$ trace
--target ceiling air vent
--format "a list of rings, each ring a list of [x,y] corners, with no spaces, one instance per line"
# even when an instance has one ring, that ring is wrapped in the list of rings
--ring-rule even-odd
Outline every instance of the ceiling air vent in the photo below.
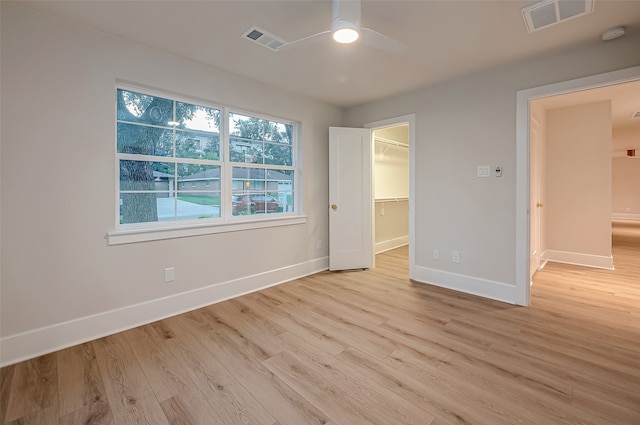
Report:
[[[254,26],[248,30],[244,33],[242,37],[256,43],[269,49],[273,51],[276,51],[287,43],[283,40],[272,34],[258,27]]]
[[[521,9],[528,32],[530,33],[549,26],[593,12],[594,8],[594,0],[544,0]]]

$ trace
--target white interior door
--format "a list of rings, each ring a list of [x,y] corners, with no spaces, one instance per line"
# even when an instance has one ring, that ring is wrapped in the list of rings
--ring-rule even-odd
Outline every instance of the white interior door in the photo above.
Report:
[[[329,137],[329,224],[330,228],[329,253],[329,270],[365,269],[373,267],[372,214],[372,144],[371,129],[366,129],[331,127]]]
[[[540,239],[541,215],[541,209],[543,205],[541,201],[540,172],[540,125],[535,119],[531,118],[530,129],[530,246],[530,280],[540,267],[541,261],[541,243]]]

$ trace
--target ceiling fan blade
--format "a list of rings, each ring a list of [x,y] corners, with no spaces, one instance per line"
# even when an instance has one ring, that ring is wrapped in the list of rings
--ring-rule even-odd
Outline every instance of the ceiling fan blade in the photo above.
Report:
[[[287,42],[277,50],[280,51],[292,49],[305,46],[315,42],[324,40],[331,34],[331,30],[327,30],[321,32],[304,37],[290,42]]]
[[[403,54],[408,51],[409,47],[405,44],[369,28],[361,28],[361,38],[363,43],[376,48],[396,54]]]

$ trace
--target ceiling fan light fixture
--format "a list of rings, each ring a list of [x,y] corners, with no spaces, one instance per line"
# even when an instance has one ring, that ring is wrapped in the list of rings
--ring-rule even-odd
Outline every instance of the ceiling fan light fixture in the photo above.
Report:
[[[347,44],[355,42],[359,38],[359,34],[357,30],[353,28],[340,28],[333,32],[333,36],[334,40],[338,42],[338,43]]]

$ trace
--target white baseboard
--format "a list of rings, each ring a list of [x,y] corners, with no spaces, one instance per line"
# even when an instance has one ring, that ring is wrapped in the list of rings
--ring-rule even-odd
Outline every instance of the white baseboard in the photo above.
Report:
[[[473,277],[424,267],[416,266],[414,270],[415,274],[412,280],[450,289],[512,304],[516,304],[516,289],[515,285]]]
[[[545,261],[555,262],[603,269],[614,270],[613,260],[613,256],[602,256],[570,252],[551,250],[545,250],[542,254],[542,259]]]
[[[409,244],[409,235],[400,237],[380,242],[375,243],[375,254],[377,254],[407,245]]]
[[[121,308],[52,325],[5,337],[0,338],[0,367],[15,363],[132,328],[159,320],[272,286],[316,273],[328,269],[328,256],[318,259],[201,288]]]
[[[612,213],[611,216],[612,219],[631,220],[640,220],[640,214],[619,213]]]

